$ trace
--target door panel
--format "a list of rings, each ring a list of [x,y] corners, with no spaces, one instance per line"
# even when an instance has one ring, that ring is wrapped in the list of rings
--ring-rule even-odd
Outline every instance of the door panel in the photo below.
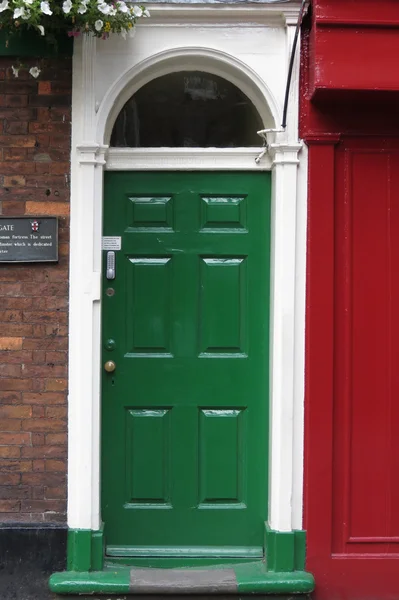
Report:
[[[102,478],[102,511],[109,554],[154,555],[212,555],[223,548],[224,555],[262,554],[263,524],[267,517],[269,259],[270,176],[265,173],[123,173],[106,173],[105,190],[104,235],[122,237],[122,250],[116,253],[116,280],[104,282],[103,305],[103,361],[112,360],[117,364],[115,373],[103,373]],[[115,348],[110,349],[109,339],[115,340]]]

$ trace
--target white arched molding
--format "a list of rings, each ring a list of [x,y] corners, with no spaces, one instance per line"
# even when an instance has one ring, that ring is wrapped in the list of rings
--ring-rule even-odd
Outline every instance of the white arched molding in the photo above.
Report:
[[[170,169],[223,169],[273,170],[272,215],[272,250],[270,434],[270,465],[269,524],[272,529],[286,531],[302,526],[298,519],[302,509],[302,490],[295,489],[294,469],[302,468],[302,440],[293,434],[302,430],[303,424],[294,422],[303,413],[295,407],[304,399],[301,378],[296,375],[303,362],[302,331],[304,320],[304,306],[299,309],[295,290],[304,286],[305,242],[303,238],[306,198],[306,181],[304,177],[298,192],[298,167],[303,174],[308,166],[298,156],[297,122],[285,132],[277,135],[268,153],[258,166],[254,160],[259,149],[151,149],[108,149],[107,143],[119,111],[134,92],[153,78],[178,70],[203,70],[225,78],[242,90],[250,99],[258,111],[266,128],[275,128],[281,121],[283,86],[266,82],[255,69],[241,59],[217,48],[187,46],[154,53],[117,76],[100,100],[96,98],[96,73],[100,72],[97,54],[97,43],[109,44],[109,52],[113,52],[112,39],[104,42],[85,36],[75,41],[73,65],[73,93],[71,175],[70,323],[69,338],[69,451],[68,474],[68,524],[70,528],[98,530],[101,525],[100,502],[100,439],[101,247],[104,168],[117,170]],[[285,32],[285,48],[281,55],[280,70],[286,73],[288,65],[286,48],[290,37],[285,11],[292,21],[299,8],[290,3],[290,9],[284,4],[258,8],[226,6],[211,8],[212,19],[223,22],[239,12],[240,28],[244,19],[250,36],[251,19],[267,24],[267,15],[273,15],[273,27]],[[175,11],[176,7],[169,5],[159,9],[161,14]],[[204,6],[190,8],[191,19],[194,9],[204,18]],[[294,112],[298,110],[296,89],[292,94]],[[298,85],[298,65],[296,63],[293,82]],[[298,198],[302,198],[301,212],[297,211]],[[297,501],[293,510],[293,497]]]
[[[125,71],[108,92],[99,107],[97,136],[104,135],[103,143],[109,143],[114,122],[124,105],[136,91],[152,80],[170,73],[180,71],[204,71],[223,78],[229,81],[237,87],[251,100],[258,112],[263,122],[265,128],[275,128],[280,111],[276,101],[267,85],[255,71],[236,58],[222,51],[203,47],[182,47],[163,51],[144,60],[134,67]]]

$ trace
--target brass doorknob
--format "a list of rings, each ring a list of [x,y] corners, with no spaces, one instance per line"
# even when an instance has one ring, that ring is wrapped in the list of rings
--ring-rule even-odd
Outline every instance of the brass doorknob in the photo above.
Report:
[[[116,367],[116,365],[114,361],[108,361],[104,364],[104,368],[106,372],[110,373],[115,371]]]

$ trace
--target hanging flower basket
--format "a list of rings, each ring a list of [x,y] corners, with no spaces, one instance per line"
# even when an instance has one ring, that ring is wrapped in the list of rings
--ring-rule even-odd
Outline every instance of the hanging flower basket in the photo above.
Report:
[[[59,35],[66,34],[72,38],[84,34],[90,34],[100,38],[106,39],[110,33],[116,33],[125,38],[134,34],[134,27],[140,18],[149,16],[149,11],[143,6],[133,5],[122,0],[108,1],[104,0],[0,0],[0,30],[8,41],[18,32],[23,36],[29,31],[33,31],[51,41],[56,39]]]

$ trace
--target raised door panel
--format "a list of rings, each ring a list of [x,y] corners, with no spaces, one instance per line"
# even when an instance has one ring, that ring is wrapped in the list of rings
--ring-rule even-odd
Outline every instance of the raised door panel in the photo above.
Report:
[[[399,517],[396,508],[399,498],[399,406],[396,400],[399,395],[399,381],[396,364],[399,353],[399,320],[397,314],[399,295],[399,183],[399,156],[398,152],[356,148],[349,148],[341,162],[346,174],[346,188],[336,208],[337,228],[336,261],[336,314],[334,411],[333,552],[337,554],[398,552],[399,546]]]

